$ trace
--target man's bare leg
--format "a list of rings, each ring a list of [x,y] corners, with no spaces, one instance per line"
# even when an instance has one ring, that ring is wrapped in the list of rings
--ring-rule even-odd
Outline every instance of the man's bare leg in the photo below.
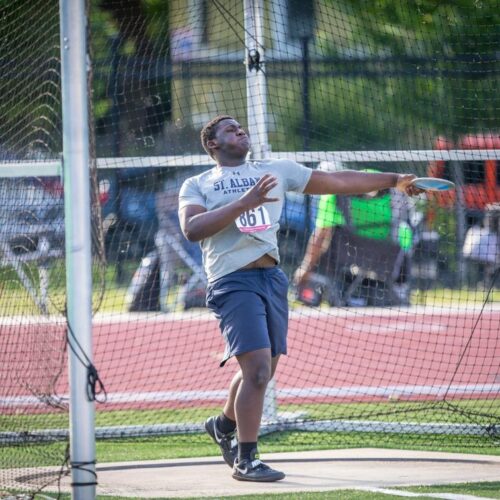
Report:
[[[267,348],[254,351],[237,356],[241,371],[241,377],[236,392],[234,407],[237,425],[238,443],[238,455],[233,470],[233,478],[242,481],[275,481],[283,479],[285,476],[282,472],[274,470],[260,461],[257,444],[263,409],[266,388],[274,373],[278,359],[271,359],[271,350]]]

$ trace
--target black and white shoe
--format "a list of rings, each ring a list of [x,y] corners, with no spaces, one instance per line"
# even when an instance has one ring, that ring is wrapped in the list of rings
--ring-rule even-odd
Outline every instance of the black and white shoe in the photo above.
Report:
[[[238,443],[236,434],[236,430],[230,433],[225,434],[219,431],[217,427],[217,417],[213,416],[208,418],[205,423],[205,427],[206,431],[220,448],[224,460],[229,467],[233,468],[238,452]]]
[[[254,452],[252,455],[251,459],[243,460],[239,461],[236,459],[234,464],[232,477],[237,480],[242,481],[265,482],[271,482],[281,480],[285,478],[285,473],[273,469],[265,464],[260,460],[258,455]]]

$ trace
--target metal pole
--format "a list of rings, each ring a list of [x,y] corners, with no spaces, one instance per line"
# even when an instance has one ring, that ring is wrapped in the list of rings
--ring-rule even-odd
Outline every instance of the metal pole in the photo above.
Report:
[[[464,285],[465,279],[467,273],[466,266],[467,265],[463,253],[463,246],[467,225],[465,207],[466,207],[463,188],[464,184],[463,164],[454,160],[451,164],[452,179],[456,185],[455,213],[456,217],[456,253],[457,269],[455,285],[460,288]]]
[[[72,347],[69,351],[70,413],[70,461],[73,487],[72,498],[79,500],[90,500],[95,498],[96,492],[95,457],[95,415],[94,402],[90,400],[87,390],[87,364],[92,362],[91,294],[92,290],[91,265],[89,143],[88,128],[86,25],[85,0],[60,0],[62,79],[63,154],[64,172],[66,264],[67,278],[67,317],[69,332],[69,341]]]
[[[120,55],[120,49],[122,45],[122,39],[120,35],[115,35],[112,40],[111,45],[111,73],[110,77],[111,85],[111,89],[107,96],[111,98],[112,104],[110,113],[112,125],[112,150],[114,157],[119,157],[121,150],[121,139],[119,115],[120,105],[118,96],[120,92],[119,85],[118,67]]]
[[[310,69],[309,46],[309,36],[305,36],[301,38],[302,50],[302,67],[303,71],[302,80],[303,85],[302,90],[303,118],[302,132],[303,136],[303,151],[309,151],[310,121],[311,113],[310,113],[309,90]]]
[[[118,34],[113,37],[111,44],[111,52],[110,79],[111,85],[107,97],[111,99],[112,103],[110,112],[111,120],[111,135],[112,139],[111,143],[112,153],[114,157],[118,158],[121,154],[121,137],[120,114],[120,101],[119,96],[122,92],[120,88],[119,73],[118,75],[119,68],[120,50],[123,43],[122,35]],[[127,251],[123,248],[123,244],[120,240],[117,246],[117,254],[115,266],[116,272],[116,283],[121,284],[126,283],[127,279],[124,272],[124,263]],[[119,170],[112,172],[112,179],[116,185],[116,197],[113,203],[117,203],[117,200],[121,199],[121,184]],[[119,210],[116,205],[115,210]]]
[[[303,123],[302,127],[303,143],[303,151],[309,151],[310,147],[310,117],[311,119],[309,96],[310,63],[309,52],[309,36],[306,35],[301,37],[302,53],[302,66],[303,70],[302,85]],[[311,198],[309,195],[305,195],[305,219],[304,244],[306,244],[311,231]]]
[[[252,144],[252,157],[258,159],[266,158],[270,149],[268,144],[267,127],[267,105],[266,82],[264,67],[263,6],[263,0],[244,0],[244,18],[245,34],[246,66],[247,107],[248,127]]]
[[[267,158],[269,151],[267,132],[267,105],[266,82],[264,70],[263,0],[244,0],[244,16],[246,63],[247,106],[248,128],[252,145],[252,157],[258,159]],[[267,422],[274,422],[278,419],[275,381],[273,378],[268,385],[265,397],[263,415],[263,420]]]

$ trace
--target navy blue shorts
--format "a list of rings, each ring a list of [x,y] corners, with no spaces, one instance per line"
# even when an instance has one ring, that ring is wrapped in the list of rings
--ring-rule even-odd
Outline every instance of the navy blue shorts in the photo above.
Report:
[[[214,312],[219,321],[219,325],[226,344],[224,355],[219,366],[223,366],[230,357],[265,348],[270,348],[272,357],[287,353],[288,307],[288,280],[284,272],[278,267],[262,268],[235,271],[207,285],[207,307]]]

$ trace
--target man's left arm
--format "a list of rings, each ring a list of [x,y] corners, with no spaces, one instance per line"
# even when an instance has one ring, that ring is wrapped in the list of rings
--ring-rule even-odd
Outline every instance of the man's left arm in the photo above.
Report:
[[[349,195],[362,194],[374,191],[379,191],[383,189],[395,188],[411,196],[423,192],[411,183],[417,177],[412,174],[382,173],[371,173],[346,170],[335,172],[327,172],[314,170],[304,190],[304,194],[336,194]]]

